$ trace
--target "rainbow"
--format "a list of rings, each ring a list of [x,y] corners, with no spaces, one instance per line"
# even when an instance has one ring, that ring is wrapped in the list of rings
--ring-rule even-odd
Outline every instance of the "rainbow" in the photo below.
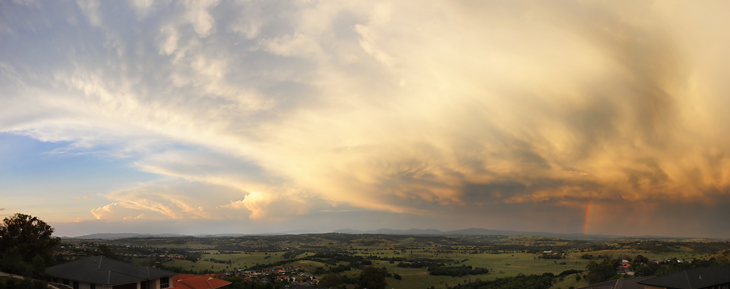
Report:
[[[586,207],[585,212],[584,218],[583,233],[586,234],[587,234],[588,229],[591,219],[592,212],[593,208],[592,201],[589,201]]]

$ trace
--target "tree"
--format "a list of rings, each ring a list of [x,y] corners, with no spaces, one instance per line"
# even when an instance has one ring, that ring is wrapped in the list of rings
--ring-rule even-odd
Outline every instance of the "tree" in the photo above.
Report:
[[[320,285],[327,288],[339,286],[342,282],[340,276],[334,273],[330,273],[319,279],[321,280],[319,282],[319,286]]]
[[[616,268],[621,260],[613,260],[610,258],[606,258],[600,264],[593,261],[590,261],[586,267],[589,273],[586,279],[587,279],[590,284],[593,284],[605,281],[616,275]]]
[[[649,259],[647,258],[642,255],[638,255],[631,261],[634,263],[634,267],[639,265],[649,263]]]
[[[94,255],[99,255],[113,259],[118,259],[118,258],[114,252],[112,251],[110,247],[104,244],[100,244],[98,247],[98,252]]]
[[[43,288],[44,289],[49,287],[46,282],[39,280],[24,279],[8,278],[4,283],[0,281],[0,289],[39,289]]]
[[[22,260],[22,256],[20,252],[16,246],[5,252],[2,257],[0,264],[0,268],[5,272],[28,277],[32,276],[32,269],[30,265]]]
[[[53,260],[52,255],[53,248],[61,242],[60,237],[52,238],[53,228],[38,218],[33,216],[17,213],[11,217],[5,218],[0,226],[0,257],[13,248],[19,249],[23,262],[32,263],[33,258],[37,255],[41,256],[48,265]]]
[[[362,271],[358,280],[358,284],[360,288],[377,289],[384,289],[387,285],[385,278],[387,275],[387,271],[373,266],[367,266]]]

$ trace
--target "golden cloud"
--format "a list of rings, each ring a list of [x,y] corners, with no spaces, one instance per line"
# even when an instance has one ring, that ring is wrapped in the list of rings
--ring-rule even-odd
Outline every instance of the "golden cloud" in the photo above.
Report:
[[[250,219],[262,220],[336,209],[338,205],[403,214],[429,215],[440,210],[497,204],[549,204],[576,209],[586,202],[691,202],[704,205],[730,192],[730,168],[727,106],[730,87],[722,77],[730,64],[729,25],[722,25],[727,4],[576,2],[547,3],[536,1],[485,2],[419,1],[348,3],[324,2],[288,7],[280,13],[299,17],[270,17],[264,14],[238,19],[213,18],[210,7],[229,4],[214,1],[188,5],[168,21],[150,22],[152,32],[138,41],[155,44],[147,51],[133,52],[151,56],[148,63],[128,63],[119,55],[98,61],[76,58],[50,75],[25,75],[8,64],[2,70],[21,92],[4,107],[0,130],[30,135],[45,141],[73,141],[77,150],[112,144],[114,156],[135,155],[137,169],[175,180],[168,187],[153,182],[107,194],[110,204],[91,210],[96,219],[131,217],[180,219],[224,218],[211,210],[219,207],[232,216],[244,209]],[[84,12],[99,29],[114,29],[103,25],[95,5],[85,5]],[[132,51],[110,47],[127,42],[108,30],[110,48],[123,55]],[[228,8],[243,15],[257,10],[242,4]],[[52,83],[24,90],[35,79],[47,79]],[[137,2],[135,9],[144,16],[152,6]]]

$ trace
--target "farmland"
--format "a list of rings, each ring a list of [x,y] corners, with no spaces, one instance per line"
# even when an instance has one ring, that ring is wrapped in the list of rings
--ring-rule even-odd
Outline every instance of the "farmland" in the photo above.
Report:
[[[317,278],[334,272],[343,280],[346,288],[354,288],[346,282],[355,280],[366,265],[387,270],[388,288],[447,288],[476,281],[527,275],[539,275],[550,273],[555,276],[552,288],[578,287],[588,285],[586,276],[589,263],[601,263],[605,260],[632,259],[638,255],[657,261],[689,262],[693,260],[726,260],[730,247],[729,243],[704,240],[656,240],[634,239],[574,240],[535,236],[439,236],[421,235],[415,236],[363,234],[331,234],[219,237],[139,238],[112,240],[68,240],[76,244],[106,244],[118,255],[136,264],[157,266],[173,271],[195,273],[226,273],[231,276],[275,266],[294,267]],[[465,269],[486,270],[486,274],[473,274]],[[449,276],[435,274],[438,267],[444,268]],[[431,265],[418,267],[418,262]]]

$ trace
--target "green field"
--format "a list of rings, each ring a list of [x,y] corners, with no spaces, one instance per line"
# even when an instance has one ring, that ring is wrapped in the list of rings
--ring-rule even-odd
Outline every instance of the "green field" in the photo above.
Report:
[[[322,277],[338,265],[353,267],[348,271],[340,272],[340,276],[355,278],[360,274],[363,265],[358,260],[372,262],[373,266],[386,269],[389,274],[399,274],[402,279],[387,278],[388,288],[402,289],[445,288],[480,280],[491,280],[522,275],[550,273],[557,275],[566,270],[585,270],[590,262],[602,263],[598,256],[609,256],[613,259],[633,258],[639,254],[651,260],[668,260],[674,258],[681,260],[706,259],[712,256],[730,257],[729,243],[700,240],[665,240],[661,241],[628,239],[594,240],[567,240],[547,237],[529,236],[400,236],[378,235],[313,234],[311,235],[249,236],[234,238],[166,238],[115,240],[109,243],[125,253],[174,255],[197,261],[165,257],[131,258],[132,262],[142,265],[149,264],[160,264],[167,268],[178,268],[182,271],[211,272],[233,272],[237,269],[248,269],[255,266],[260,268],[276,264],[299,267],[301,271]],[[419,261],[443,263],[448,267],[470,266],[491,269],[489,274],[456,276],[431,276],[426,268],[408,268],[396,266],[401,262]],[[588,285],[583,271],[580,281],[576,281],[576,273],[560,278],[556,277],[552,288],[566,289],[572,286],[576,288]],[[560,259],[540,259],[544,251],[560,252]],[[327,259],[331,255],[351,258],[339,262]],[[592,260],[580,258],[585,254],[594,255]]]
[[[423,250],[413,250],[413,254],[394,254],[393,250],[383,249],[379,247],[361,247],[365,252],[353,254],[357,256],[397,257],[431,259],[447,259],[459,261],[459,264],[451,264],[451,266],[469,266],[487,268],[494,271],[484,275],[472,275],[460,277],[440,276],[429,275],[425,268],[402,268],[397,266],[397,261],[392,263],[384,260],[373,260],[373,266],[386,268],[388,272],[402,276],[402,280],[388,278],[389,287],[397,289],[428,288],[432,286],[436,288],[443,288],[478,280],[491,280],[505,277],[534,274],[538,275],[548,272],[556,275],[569,269],[584,270],[590,260],[581,259],[581,252],[570,253],[563,259],[545,259],[537,258],[538,254],[526,253],[505,253],[495,254],[485,253],[475,254],[453,253],[430,253]],[[271,253],[254,252],[250,253],[224,254],[204,254],[203,259],[195,262],[184,260],[175,260],[163,263],[165,266],[182,268],[188,270],[200,270],[209,269],[214,271],[229,270],[236,268],[246,268],[260,264],[268,264],[285,260],[282,253]],[[672,258],[685,259],[699,258],[703,256],[689,252],[684,252],[660,254],[626,249],[617,250],[601,250],[588,253],[595,255],[612,255],[614,258],[627,255],[632,257],[641,254],[651,259],[663,260]],[[306,260],[287,263],[287,266],[299,266],[304,272],[314,273],[317,267],[321,267],[327,270],[334,266],[316,261]],[[555,284],[552,288],[561,288],[566,289],[572,286],[576,288],[588,285],[587,281],[575,282],[575,275],[570,275],[562,281]],[[360,270],[354,269],[339,274],[352,277],[359,275]],[[211,258],[226,261],[232,261],[232,265],[203,261]],[[302,257],[314,254],[310,253],[297,256]]]

